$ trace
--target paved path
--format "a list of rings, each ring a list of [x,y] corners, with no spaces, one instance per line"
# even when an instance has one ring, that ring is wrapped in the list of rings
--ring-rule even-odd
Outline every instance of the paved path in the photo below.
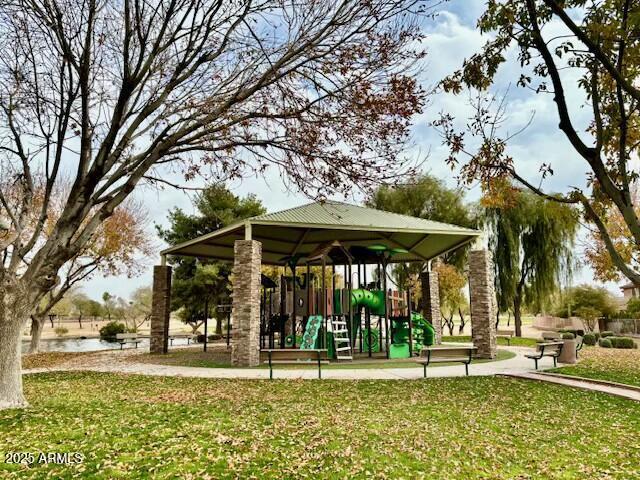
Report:
[[[509,372],[501,375],[517,378],[552,383],[560,385],[605,393],[618,396],[636,401],[640,401],[640,388],[628,386],[611,382],[607,382],[582,378],[573,378],[565,375],[551,374],[540,372]]]
[[[38,369],[28,370],[23,373],[35,373],[54,370],[74,371],[83,370],[116,373],[125,373],[161,376],[170,376],[208,378],[226,378],[265,379],[269,378],[269,370],[265,368],[206,368],[150,364],[135,361],[135,354],[125,352],[111,352],[85,356],[53,369]],[[423,366],[414,367],[380,368],[322,368],[322,379],[367,380],[419,379],[423,377]],[[472,363],[468,369],[471,376],[486,376],[511,373],[524,373],[530,371],[533,365],[531,360],[523,356],[532,350],[522,347],[504,348],[513,352],[516,356],[509,359],[491,362]],[[274,378],[298,379],[314,379],[318,377],[316,368],[294,369],[275,366],[274,371]],[[465,375],[464,365],[429,367],[427,371],[428,377],[457,377]],[[550,358],[548,367],[553,365]]]
[[[268,368],[205,368],[151,364],[136,361],[136,356],[142,352],[131,350],[109,351],[80,356],[62,365],[52,368],[25,369],[24,374],[39,373],[53,371],[85,371],[199,378],[235,379],[269,379],[269,372]],[[470,376],[486,376],[499,375],[528,380],[541,381],[565,386],[610,394],[640,402],[640,388],[605,381],[576,378],[564,375],[533,370],[532,361],[524,356],[533,350],[525,347],[501,347],[514,353],[515,357],[499,361],[470,364],[469,370]],[[423,370],[421,366],[398,368],[323,368],[322,379],[353,380],[406,380],[423,378]],[[316,368],[296,369],[275,367],[274,372],[274,379],[317,379],[317,372]],[[429,367],[427,377],[464,377],[464,366],[460,365]],[[544,359],[539,363],[542,370],[553,367],[552,359]]]

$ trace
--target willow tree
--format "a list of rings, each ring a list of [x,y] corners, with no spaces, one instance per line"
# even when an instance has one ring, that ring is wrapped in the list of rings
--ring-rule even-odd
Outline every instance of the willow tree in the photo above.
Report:
[[[143,186],[182,186],[197,175],[234,178],[274,169],[292,186],[314,197],[390,181],[413,170],[401,157],[413,115],[421,112],[425,95],[415,78],[421,58],[421,25],[428,0],[248,1],[192,0],[5,0],[0,3],[0,178],[13,186],[10,191],[0,187],[0,408],[25,406],[20,369],[20,335],[26,320],[42,299],[57,283],[59,270],[89,243],[100,227],[133,192]],[[64,176],[73,186],[61,201],[61,212],[44,237],[52,194]],[[34,204],[37,177],[45,179],[39,204]]]
[[[524,305],[533,306],[543,304],[553,292],[557,290],[561,282],[569,278],[574,260],[573,249],[575,237],[579,226],[579,216],[575,209],[569,206],[543,199],[530,192],[512,187],[510,184],[494,181],[491,187],[485,193],[481,203],[485,206],[485,221],[489,236],[489,244],[494,257],[496,272],[496,292],[499,311],[513,310],[516,336],[522,336],[522,309]]]

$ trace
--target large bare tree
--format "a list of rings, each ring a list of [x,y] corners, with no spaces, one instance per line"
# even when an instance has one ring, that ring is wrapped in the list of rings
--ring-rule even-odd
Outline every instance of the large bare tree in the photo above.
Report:
[[[477,26],[491,35],[482,50],[465,61],[461,69],[443,81],[442,85],[446,91],[461,92],[464,86],[483,91],[491,86],[500,67],[509,57],[512,46],[521,67],[513,81],[534,95],[550,96],[554,100],[559,130],[572,148],[573,156],[582,161],[587,173],[558,193],[550,191],[546,181],[566,158],[560,158],[555,164],[533,151],[529,162],[537,162],[539,178],[526,173],[509,153],[509,142],[514,129],[506,114],[509,110],[508,102],[481,94],[475,103],[475,112],[464,131],[457,128],[452,116],[446,113],[437,122],[452,153],[449,160],[454,164],[466,155],[461,170],[463,178],[470,182],[480,180],[489,186],[495,177],[510,176],[540,196],[554,201],[578,206],[593,229],[597,243],[609,255],[610,263],[589,255],[600,279],[617,279],[621,274],[640,286],[640,211],[633,195],[639,172],[637,161],[640,145],[640,3],[629,0],[505,0],[489,0]],[[468,134],[479,139],[479,148],[474,148]]]
[[[422,109],[424,93],[415,80],[414,69],[422,55],[420,24],[429,7],[419,0],[299,0],[220,1],[213,0],[5,0],[0,8],[0,166],[2,178],[12,182],[12,197],[0,190],[2,232],[0,238],[0,408],[25,406],[20,373],[20,331],[42,297],[56,285],[60,268],[78,254],[130,193],[143,184],[177,184],[203,174],[228,178],[275,167],[292,186],[314,197],[392,179],[413,166],[399,157],[407,137],[410,118]],[[57,220],[43,237],[52,192],[62,174],[74,182]],[[45,177],[41,200],[34,204],[35,175]]]

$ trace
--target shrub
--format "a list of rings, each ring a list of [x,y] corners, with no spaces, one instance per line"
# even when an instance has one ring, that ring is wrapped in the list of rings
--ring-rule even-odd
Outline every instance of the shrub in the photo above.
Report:
[[[583,337],[583,341],[585,345],[589,345],[592,346],[596,345],[596,343],[598,339],[594,333],[586,333]]]
[[[575,334],[570,332],[563,332],[561,338],[564,339],[575,339]]]
[[[604,331],[602,332],[601,333],[601,337],[604,338],[614,336],[614,332],[612,331]]]
[[[117,334],[126,333],[126,328],[124,324],[116,321],[111,321],[101,328],[99,332],[101,338],[115,338]]]
[[[603,348],[612,348],[612,343],[609,338],[601,338],[599,342],[599,346]]]
[[[557,330],[561,333],[570,333],[574,335],[574,337],[580,336],[584,336],[585,332],[584,329],[565,328],[567,329],[563,329]]]
[[[54,331],[57,336],[62,336],[68,333],[68,329],[67,328],[62,326],[59,326],[55,328]]]
[[[633,339],[629,337],[620,337],[610,336],[612,337],[607,337],[613,348],[626,349],[632,349],[637,348],[635,343]]]

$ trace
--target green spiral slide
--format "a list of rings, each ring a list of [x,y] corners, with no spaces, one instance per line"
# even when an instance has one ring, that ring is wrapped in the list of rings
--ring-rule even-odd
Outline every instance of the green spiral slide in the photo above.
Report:
[[[392,317],[392,332],[393,332],[391,348],[391,358],[409,358],[409,329],[407,316]],[[434,344],[435,336],[435,332],[431,324],[418,312],[412,312],[411,318],[413,329],[413,349],[414,353],[419,353],[424,346],[430,346]]]

